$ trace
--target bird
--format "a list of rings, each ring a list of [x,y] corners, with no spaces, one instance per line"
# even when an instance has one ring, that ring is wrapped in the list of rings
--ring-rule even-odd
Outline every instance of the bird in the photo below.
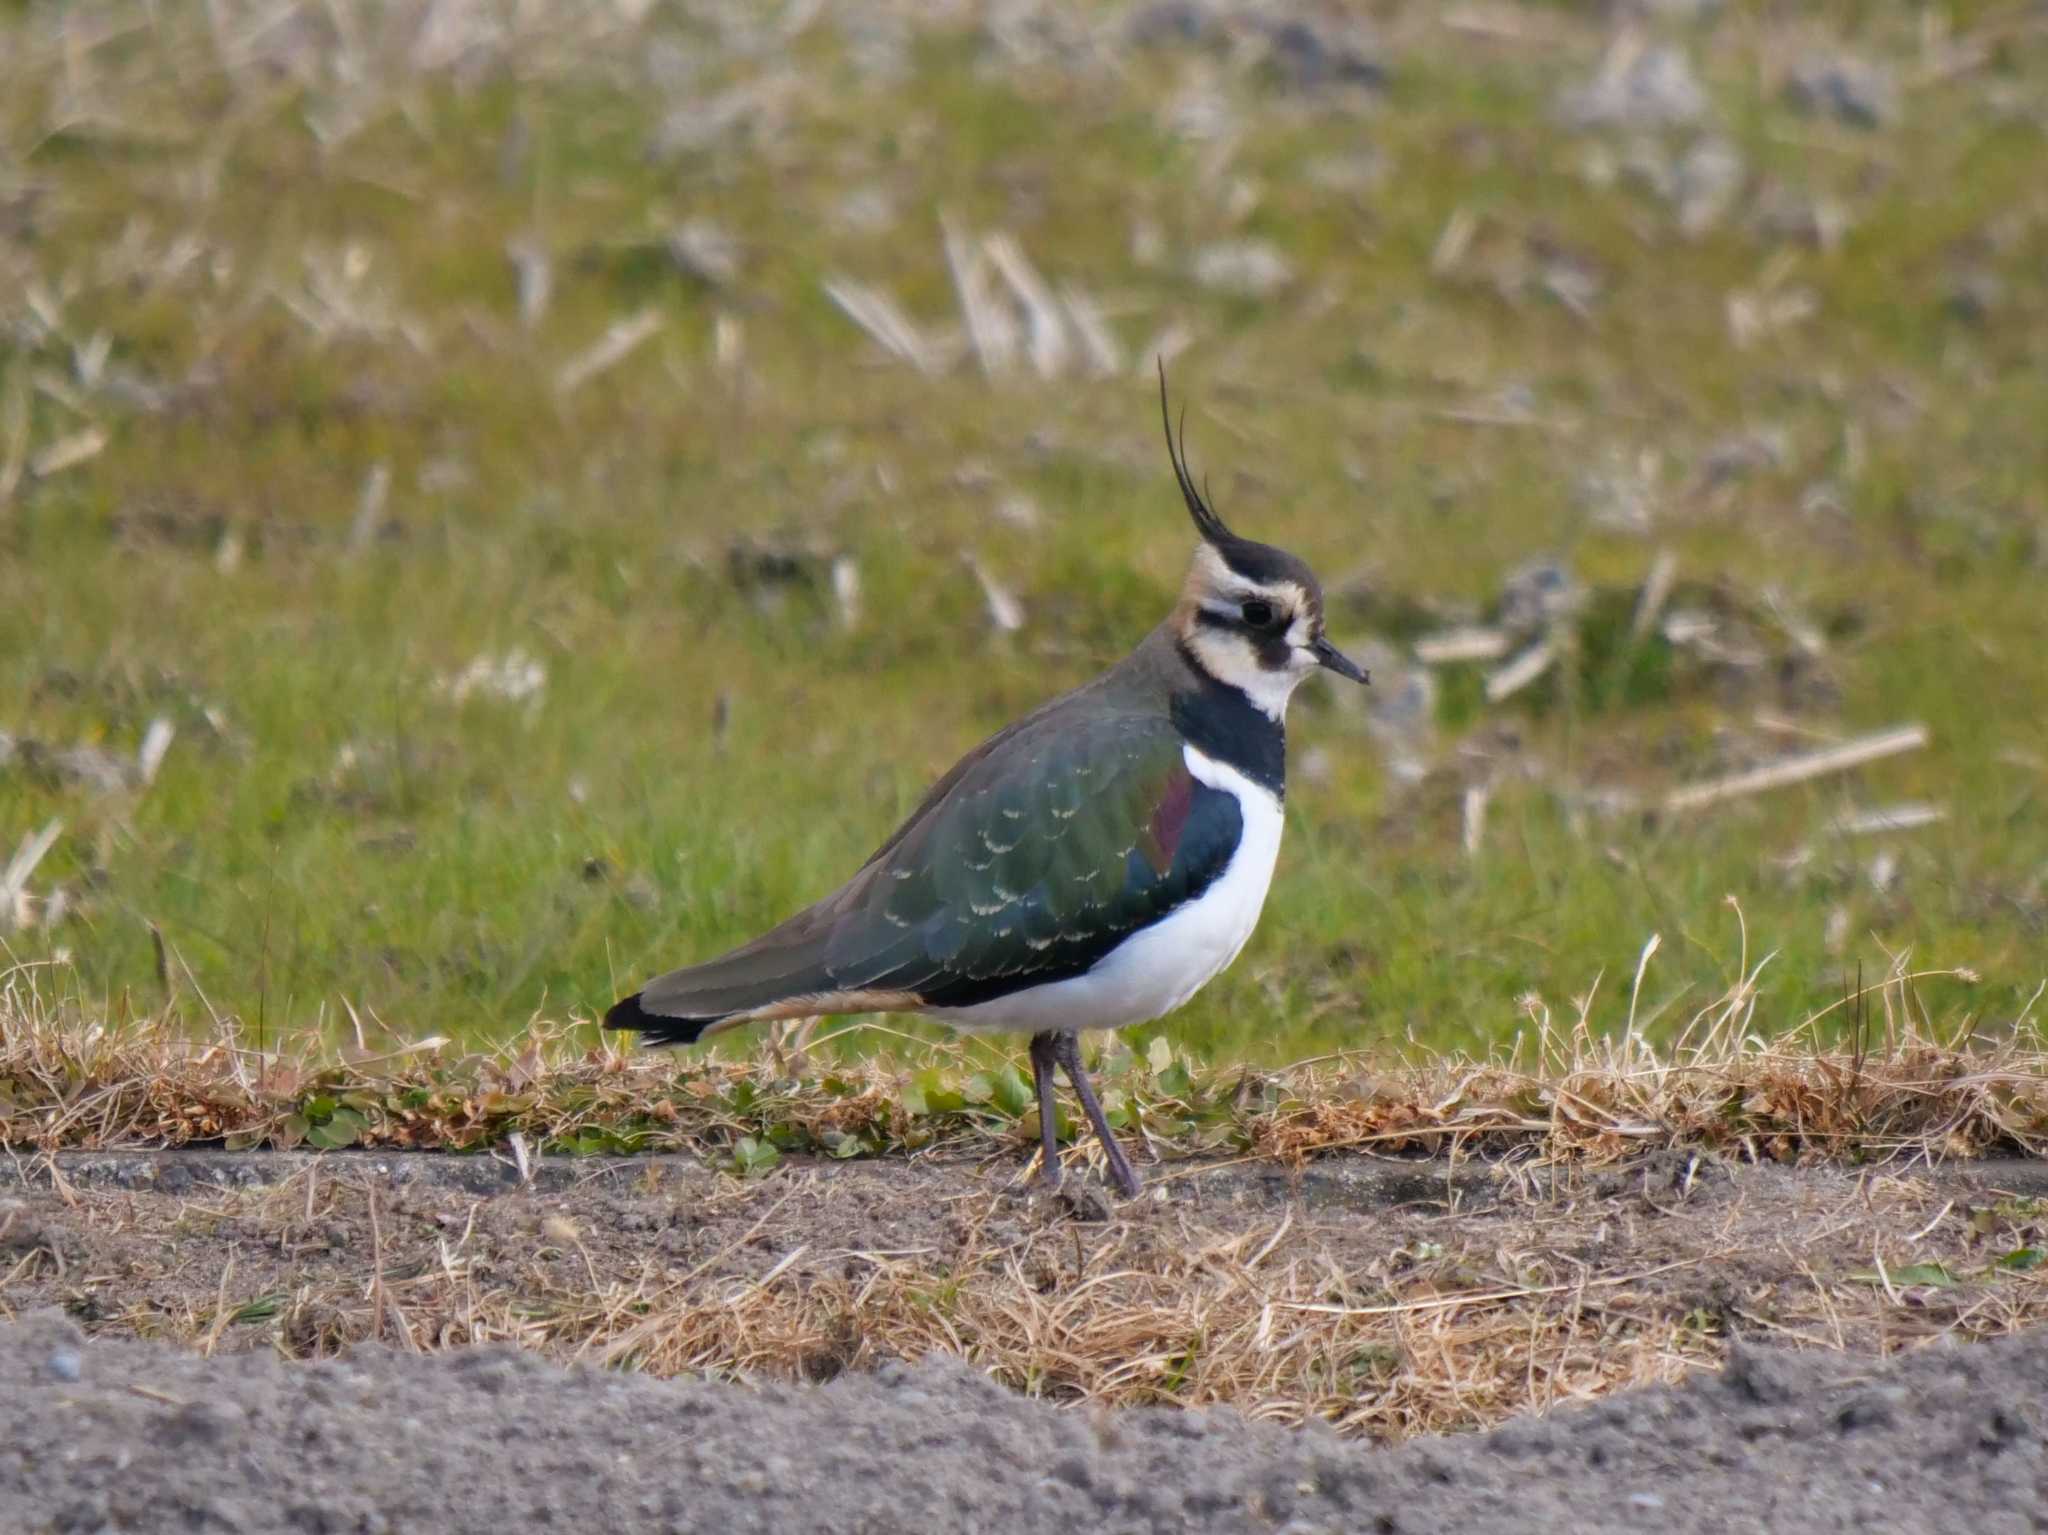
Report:
[[[604,1023],[659,1045],[684,1045],[746,1023],[840,1014],[899,1012],[925,1015],[961,1031],[1026,1033],[1039,1117],[1039,1184],[1059,1188],[1054,1069],[1067,1075],[1123,1197],[1136,1198],[1143,1185],[1113,1133],[1081,1061],[1080,1032],[1128,1027],[1172,1013],[1234,960],[1254,930],[1274,872],[1283,826],[1287,706],[1298,685],[1320,669],[1365,686],[1370,678],[1327,637],[1322,586],[1302,558],[1232,532],[1187,469],[1184,409],[1177,441],[1162,366],[1159,394],[1169,461],[1198,540],[1179,598],[1167,618],[1109,670],[1019,719],[964,755],[846,883],[756,939],[721,956],[659,976],[609,1008]]]

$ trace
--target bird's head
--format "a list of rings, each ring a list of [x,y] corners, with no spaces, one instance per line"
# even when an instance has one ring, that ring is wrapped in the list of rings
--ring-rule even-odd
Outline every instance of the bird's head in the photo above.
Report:
[[[1197,665],[1216,680],[1238,689],[1266,714],[1278,720],[1296,686],[1318,667],[1363,685],[1368,674],[1338,650],[1325,635],[1322,587],[1311,568],[1294,554],[1232,534],[1198,489],[1185,464],[1184,433],[1177,441],[1161,370],[1161,399],[1170,459],[1185,503],[1200,538],[1173,620],[1178,639]]]

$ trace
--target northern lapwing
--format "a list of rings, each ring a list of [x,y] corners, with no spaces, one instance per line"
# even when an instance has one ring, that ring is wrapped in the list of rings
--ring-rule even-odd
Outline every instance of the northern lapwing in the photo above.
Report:
[[[1234,960],[1252,932],[1267,894],[1283,829],[1286,706],[1299,683],[1320,667],[1363,685],[1368,676],[1326,638],[1321,585],[1302,559],[1232,533],[1196,487],[1168,411],[1162,370],[1161,399],[1170,463],[1200,541],[1173,613],[1111,670],[1004,729],[964,757],[845,885],[755,940],[716,959],[665,974],[609,1009],[606,1025],[644,1033],[655,1044],[684,1044],[743,1023],[837,1014],[910,1011],[962,1029],[1029,1033],[1046,1185],[1059,1183],[1053,1104],[1055,1066],[1065,1069],[1125,1197],[1141,1188],[1082,1067],[1079,1032],[1130,1026],[1172,1012]]]

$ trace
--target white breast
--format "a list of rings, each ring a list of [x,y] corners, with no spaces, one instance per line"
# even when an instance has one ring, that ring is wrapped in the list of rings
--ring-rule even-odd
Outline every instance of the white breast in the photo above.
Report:
[[[1235,959],[1254,929],[1270,884],[1285,821],[1279,798],[1229,765],[1213,760],[1189,744],[1183,757],[1197,781],[1235,796],[1243,819],[1240,841],[1227,867],[1199,897],[1127,939],[1085,974],[968,1007],[930,1010],[931,1016],[963,1029],[1031,1031],[1119,1028],[1156,1018],[1178,1007]]]

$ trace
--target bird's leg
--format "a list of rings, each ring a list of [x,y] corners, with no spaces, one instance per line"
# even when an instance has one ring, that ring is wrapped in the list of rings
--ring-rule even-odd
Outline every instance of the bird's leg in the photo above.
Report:
[[[1048,1191],[1056,1190],[1062,1180],[1056,1133],[1055,1092],[1059,1033],[1045,1032],[1031,1037],[1029,1051],[1040,1119],[1041,1165],[1037,1181]]]
[[[1111,1178],[1122,1195],[1127,1198],[1137,1197],[1143,1186],[1112,1133],[1096,1094],[1083,1069],[1077,1032],[1061,1031],[1053,1036],[1055,1057],[1073,1085],[1088,1119],[1104,1149]],[[1034,1038],[1034,1050],[1038,1040],[1047,1037],[1042,1035]]]

